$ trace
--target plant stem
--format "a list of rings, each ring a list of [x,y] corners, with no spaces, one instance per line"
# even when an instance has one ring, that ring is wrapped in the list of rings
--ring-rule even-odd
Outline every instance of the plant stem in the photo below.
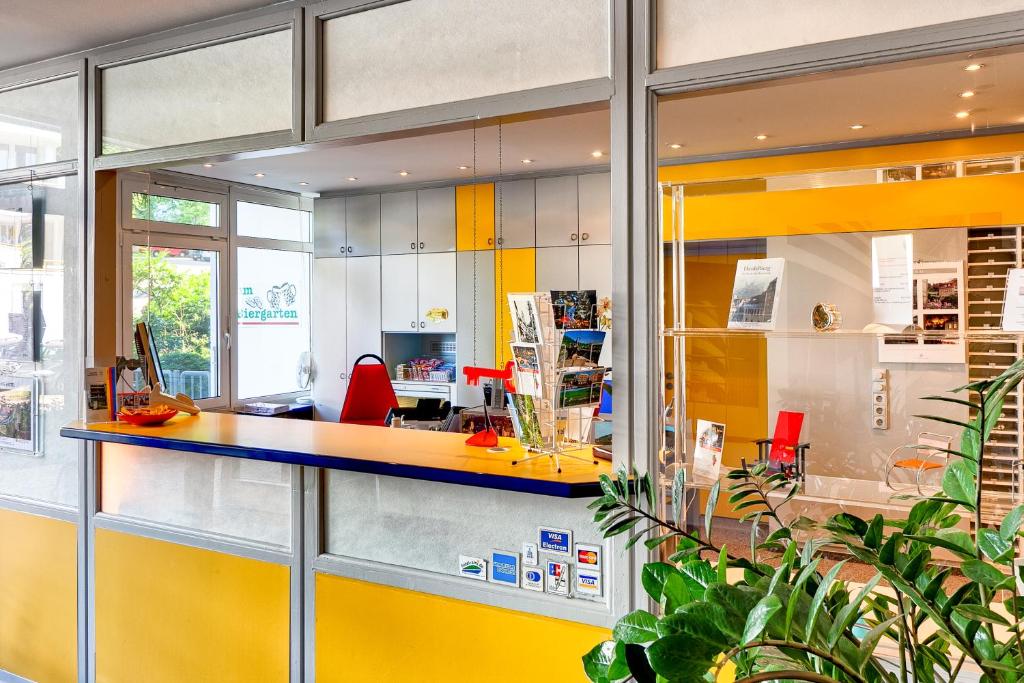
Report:
[[[745,644],[735,647],[724,654],[715,670],[716,676],[725,662],[730,660],[740,653],[750,649],[764,647],[785,648],[797,650],[810,654],[834,666],[855,681],[865,681],[866,679],[843,661],[834,657],[831,653],[822,651],[806,643],[784,640],[773,640],[769,639]],[[774,676],[782,681],[790,676]],[[834,678],[823,679],[834,683]],[[808,680],[819,680],[817,679],[804,679]]]
[[[735,680],[735,683],[758,683],[763,681],[799,680],[808,681],[818,683],[836,683],[834,678],[820,674],[809,672],[793,670],[794,671],[772,671],[759,673],[743,678]]]
[[[949,679],[949,683],[954,683],[967,657],[966,653],[962,652],[960,658],[957,663],[953,669],[950,673]]]

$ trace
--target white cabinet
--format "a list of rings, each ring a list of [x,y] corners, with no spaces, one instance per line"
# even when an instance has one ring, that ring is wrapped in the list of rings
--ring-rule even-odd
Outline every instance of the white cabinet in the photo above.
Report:
[[[381,258],[381,313],[382,327],[383,331],[406,332],[418,330],[419,312],[417,297],[418,282],[417,277],[417,254],[402,254],[400,255],[386,255]]]
[[[517,248],[533,248],[536,243],[536,226],[535,181],[531,179],[500,182],[496,184],[495,207],[496,244],[506,249]]]
[[[536,179],[536,242],[538,247],[567,246],[576,246],[579,241],[578,189],[576,176]]]
[[[417,252],[417,191],[412,191],[380,194],[380,213],[381,253],[386,255],[391,254],[408,254]]]
[[[346,217],[347,239],[346,255],[359,257],[380,254],[381,242],[381,228],[380,195],[370,195],[350,197],[346,199]]]
[[[326,198],[314,200],[313,226],[314,256],[319,257],[338,257],[346,255],[346,198]]]
[[[418,256],[418,325],[419,331],[431,333],[456,333],[457,301],[456,274],[456,253],[423,253]]]
[[[381,256],[369,256],[348,259],[346,289],[348,293],[345,310],[347,322],[346,341],[347,368],[349,373],[357,358],[364,354],[370,353],[380,356],[382,352],[381,343],[382,324],[381,320],[382,300]]]
[[[347,283],[347,265],[350,259],[340,258],[321,258],[313,260],[312,304],[312,333],[314,369],[312,388],[315,410],[318,419],[335,421],[339,419],[347,388],[348,359],[345,346],[347,321],[345,310]]]
[[[575,246],[568,247],[544,247],[536,249],[536,291],[561,290],[575,290],[579,288],[579,248]]]
[[[578,182],[579,242],[581,246],[592,244],[611,245],[610,212],[610,173],[597,173],[578,176]]]
[[[417,247],[420,252],[454,252],[456,248],[456,204],[454,186],[417,191],[418,240]]]

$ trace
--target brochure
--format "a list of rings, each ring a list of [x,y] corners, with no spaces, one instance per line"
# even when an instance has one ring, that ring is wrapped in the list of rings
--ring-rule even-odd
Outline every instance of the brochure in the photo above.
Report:
[[[518,393],[539,397],[543,396],[543,390],[541,364],[541,355],[543,347],[539,344],[525,343],[511,343],[511,350],[515,364],[516,376],[515,382]]]
[[[565,330],[559,349],[557,368],[593,368],[598,366],[602,348],[604,344],[606,332],[597,330]]]
[[[718,480],[721,466],[721,458],[724,446],[725,424],[698,419],[697,423],[693,465],[693,474],[695,478],[702,479]]]
[[[1024,331],[1024,268],[1008,269],[1002,320],[1002,330],[1007,331]]]
[[[597,329],[596,319],[597,311],[596,290],[552,290],[551,295],[555,329]]]
[[[738,260],[728,321],[728,329],[774,330],[776,322],[777,306],[785,262],[784,258]]]

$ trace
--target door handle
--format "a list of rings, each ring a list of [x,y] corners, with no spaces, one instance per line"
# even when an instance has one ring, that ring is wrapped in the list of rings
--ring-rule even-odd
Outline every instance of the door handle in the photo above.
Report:
[[[570,235],[570,239],[571,241],[575,241],[579,238],[578,237],[577,233],[571,233]]]
[[[584,232],[584,233],[581,234],[581,238],[584,242],[585,241],[589,239],[589,233]]]
[[[223,336],[224,336],[224,344],[225,350],[231,350],[231,335],[229,332],[225,332]]]

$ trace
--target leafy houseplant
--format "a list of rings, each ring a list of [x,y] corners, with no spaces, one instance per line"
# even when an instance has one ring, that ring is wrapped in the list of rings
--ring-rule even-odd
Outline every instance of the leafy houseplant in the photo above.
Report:
[[[937,494],[916,499],[906,519],[888,520],[877,514],[868,521],[844,512],[821,523],[802,518],[786,523],[778,509],[798,493],[797,485],[759,465],[727,474],[729,501],[752,525],[749,559],[735,556],[712,541],[712,516],[719,497],[721,482],[710,490],[703,531],[688,530],[655,514],[655,491],[650,477],[635,474],[632,489],[626,473],[602,478],[603,496],[590,505],[606,538],[629,533],[628,547],[642,540],[649,549],[675,543],[669,561],[646,564],[641,584],[657,607],[657,614],[639,609],[619,619],[611,640],[598,644],[582,658],[587,677],[598,683],[633,680],[643,683],[714,680],[728,661],[734,664],[738,683],[774,680],[835,681],[859,683],[935,683],[955,680],[967,661],[980,671],[982,680],[1000,683],[1024,682],[1024,599],[1017,590],[1015,559],[1024,506],[1013,508],[996,528],[984,526],[981,483],[986,442],[1003,409],[1004,399],[1024,379],[1024,358],[998,376],[954,389],[963,396],[930,396],[925,398],[969,409],[968,422],[945,417],[919,416],[961,428],[960,448],[947,450],[951,457]],[[824,572],[822,547],[836,544],[875,573],[864,585],[855,587],[838,578],[843,561]],[[932,562],[936,549],[956,558],[951,567]],[[771,520],[775,529],[762,540],[757,536],[760,523]],[[816,531],[815,537],[801,544],[794,539],[796,530]],[[677,475],[672,501],[680,501],[682,482]],[[969,580],[960,582],[957,569]]]

